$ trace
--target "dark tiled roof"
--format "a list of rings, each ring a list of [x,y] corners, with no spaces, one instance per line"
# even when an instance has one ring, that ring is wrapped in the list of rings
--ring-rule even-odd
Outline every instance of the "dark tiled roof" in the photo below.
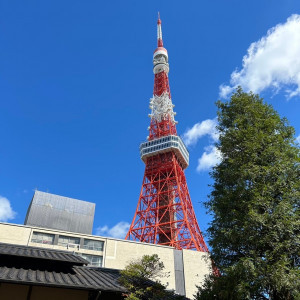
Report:
[[[107,269],[103,268],[91,268],[83,266],[75,266],[73,268],[74,274],[69,273],[41,271],[38,270],[10,268],[6,267],[0,267],[0,282],[23,283],[21,284],[39,285],[74,288],[78,289],[97,290],[121,292],[126,291],[122,286],[118,284],[119,272],[118,270]]]
[[[10,244],[6,244],[0,243],[0,255],[6,255],[22,257],[34,258],[54,261],[65,262],[70,263],[74,265],[85,265],[89,262],[79,256],[73,254],[69,252],[49,249],[33,247],[14,245]]]
[[[17,283],[22,284],[64,287],[77,289],[96,290],[119,292],[123,292],[126,290],[117,282],[120,275],[119,270],[89,267],[85,266],[88,262],[82,258],[67,252],[24,246],[8,244],[0,244],[0,282]]]

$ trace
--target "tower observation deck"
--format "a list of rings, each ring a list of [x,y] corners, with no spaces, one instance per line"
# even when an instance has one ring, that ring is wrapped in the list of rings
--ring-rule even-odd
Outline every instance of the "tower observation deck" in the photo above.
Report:
[[[151,112],[149,115],[150,119],[149,134],[146,141],[140,145],[140,156],[146,166],[140,195],[136,211],[129,230],[126,236],[126,239],[149,243],[165,245],[173,247],[177,249],[193,249],[199,251],[209,252],[205,243],[197,221],[188,190],[184,169],[188,167],[189,163],[189,154],[184,143],[177,134],[174,108],[174,104],[172,103],[168,77],[169,71],[169,60],[168,53],[163,44],[161,22],[160,17],[158,17],[157,26],[157,47],[154,52],[153,57],[154,87],[153,92],[153,96],[150,100],[150,106]]]

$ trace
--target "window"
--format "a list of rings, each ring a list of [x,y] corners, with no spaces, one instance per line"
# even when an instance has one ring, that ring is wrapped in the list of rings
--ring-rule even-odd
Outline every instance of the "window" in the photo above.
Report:
[[[77,254],[85,259],[89,262],[88,266],[101,267],[102,265],[103,257],[101,256],[92,255],[80,253],[77,253]]]
[[[31,242],[36,243],[48,244],[53,245],[54,241],[54,235],[52,234],[43,233],[39,232],[33,232],[33,233],[32,237]]]
[[[63,246],[69,247],[73,248],[76,247],[78,248],[80,244],[80,238],[68,236],[59,236],[58,243],[58,245]]]
[[[95,240],[84,239],[84,249],[99,251],[103,251],[104,242],[103,241],[99,241]]]

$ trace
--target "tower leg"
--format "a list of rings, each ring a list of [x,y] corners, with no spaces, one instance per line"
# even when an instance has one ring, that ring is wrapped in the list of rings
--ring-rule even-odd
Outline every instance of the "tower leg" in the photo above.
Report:
[[[177,249],[193,249],[207,252],[208,250],[198,225],[187,188],[185,175],[174,153],[169,151],[168,153],[158,154],[147,159],[145,173],[141,192],[136,212],[127,235],[126,239],[171,246]]]

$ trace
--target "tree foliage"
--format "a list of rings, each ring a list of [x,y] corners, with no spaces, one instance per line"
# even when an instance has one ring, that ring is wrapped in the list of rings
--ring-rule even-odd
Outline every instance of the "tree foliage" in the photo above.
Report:
[[[214,182],[211,193],[206,205],[213,217],[212,221],[208,230],[210,244],[212,248],[212,257],[221,272],[222,276],[218,277],[210,276],[199,290],[195,299],[300,299],[300,220],[299,205],[300,193],[299,176],[300,172],[299,147],[295,144],[294,131],[285,118],[281,119],[272,106],[265,103],[259,96],[252,93],[246,93],[239,87],[228,102],[217,102],[220,137],[216,147],[221,151],[222,160],[211,172]]]
[[[154,254],[155,255],[144,255],[141,259],[134,261],[130,262],[121,272],[120,283],[128,290],[128,294],[126,299],[133,300],[153,300],[182,299],[186,298],[175,294],[174,291],[167,290],[165,285],[162,284],[159,279],[163,277],[168,276],[168,274],[164,272],[164,264],[159,259],[158,255]]]

